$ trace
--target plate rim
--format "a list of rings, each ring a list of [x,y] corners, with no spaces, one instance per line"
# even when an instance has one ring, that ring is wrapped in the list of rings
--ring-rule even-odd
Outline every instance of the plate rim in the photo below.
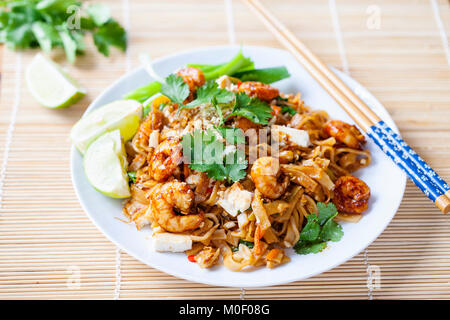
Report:
[[[155,261],[149,262],[142,259],[116,241],[110,233],[99,225],[89,211],[87,205],[81,196],[77,187],[74,164],[74,159],[75,155],[78,151],[75,146],[71,143],[70,158],[70,163],[71,179],[72,185],[83,210],[90,220],[103,235],[116,246],[139,261],[148,266],[175,277],[198,283],[202,283],[214,286],[223,287],[235,287],[240,288],[244,287],[248,288],[263,287],[286,284],[296,281],[301,281],[321,274],[327,272],[348,261],[368,248],[385,230],[397,213],[403,199],[406,187],[407,175],[401,170],[402,179],[398,182],[401,183],[401,196],[396,204],[392,206],[393,210],[393,214],[387,219],[378,233],[365,245],[361,246],[354,254],[346,256],[344,259],[340,259],[335,263],[320,272],[298,277],[293,276],[289,278],[280,281],[272,280],[266,280],[256,283],[252,282],[235,285],[226,285],[205,279],[200,279],[197,277],[175,271],[169,270]],[[280,54],[289,54],[289,52],[283,49],[265,46],[245,45],[220,45],[216,46],[204,46],[178,51],[158,58],[153,60],[154,63],[160,63],[180,55],[189,54],[194,54],[198,52],[202,52],[209,49],[213,50],[228,49],[240,49],[247,48],[255,50],[272,50],[279,51]],[[84,117],[86,113],[90,112],[94,105],[106,95],[110,89],[114,87],[125,78],[132,77],[136,74],[143,71],[145,67],[139,66],[125,73],[103,90],[88,106],[81,117]],[[342,77],[365,90],[374,100],[391,121],[395,132],[399,131],[394,121],[389,113],[379,100],[367,89],[355,79],[343,72],[335,68],[330,66],[333,72],[337,73],[339,77]],[[299,64],[300,69],[304,67]]]

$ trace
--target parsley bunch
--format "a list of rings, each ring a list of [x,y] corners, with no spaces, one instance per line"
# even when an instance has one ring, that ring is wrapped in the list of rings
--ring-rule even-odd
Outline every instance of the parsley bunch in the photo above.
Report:
[[[14,50],[40,47],[44,51],[48,53],[55,47],[64,48],[68,60],[72,63],[76,60],[76,55],[83,54],[85,50],[84,35],[91,32],[96,47],[103,55],[108,56],[110,45],[125,51],[127,43],[126,32],[119,23],[112,18],[108,7],[100,4],[91,4],[84,9],[80,1],[72,0],[13,0],[0,2],[0,6],[4,6],[0,10],[0,43],[5,43]]]
[[[342,227],[332,219],[338,214],[335,204],[331,203],[327,204],[320,202],[317,205],[319,211],[317,215],[314,213],[307,216],[307,222],[300,234],[300,240],[295,244],[294,249],[298,254],[320,253],[326,246],[327,241],[332,241],[337,242],[342,238],[343,234]]]

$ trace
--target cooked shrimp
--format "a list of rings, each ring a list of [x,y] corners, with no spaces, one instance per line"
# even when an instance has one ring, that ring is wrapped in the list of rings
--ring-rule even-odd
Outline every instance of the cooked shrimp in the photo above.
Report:
[[[132,141],[134,146],[137,150],[133,151],[141,151],[150,152],[149,139],[150,135],[154,132],[162,128],[163,124],[164,116],[162,112],[158,108],[153,105],[151,111],[141,124],[139,128]]]
[[[194,96],[193,96],[197,89],[197,88],[202,86],[205,82],[205,78],[203,72],[199,69],[192,67],[185,67],[187,68],[180,69],[177,73],[177,75],[182,77],[185,83],[189,85],[190,95],[187,100],[189,101],[193,99]]]
[[[159,181],[164,181],[168,179],[178,167],[182,160],[182,147],[180,143],[178,138],[170,137],[159,144],[151,158],[150,163],[150,174],[154,180]]]
[[[256,187],[261,193],[264,196],[271,199],[276,199],[280,197],[286,190],[289,184],[289,177],[281,174],[280,166],[278,160],[272,157],[261,157],[256,160],[253,165],[251,171],[251,177]]]
[[[182,232],[197,229],[203,221],[204,217],[203,213],[195,213],[194,193],[186,183],[175,180],[166,183],[157,191],[156,191],[151,195],[150,214],[153,221],[166,230],[170,232]]]
[[[366,142],[364,137],[361,133],[356,126],[348,124],[342,121],[336,120],[331,120],[326,123],[324,127],[324,131],[330,136],[334,137],[337,141],[343,143],[351,148],[357,149],[361,149],[365,142]]]
[[[365,182],[353,176],[342,176],[335,183],[333,203],[335,204],[339,212],[342,212],[352,214],[360,214],[365,211],[368,207],[368,202],[370,195],[370,189]]]
[[[270,86],[261,82],[249,81],[245,82],[243,82],[239,87],[239,92],[243,92],[245,93],[251,97],[256,97],[261,100],[269,102],[279,96],[279,90],[276,88]]]

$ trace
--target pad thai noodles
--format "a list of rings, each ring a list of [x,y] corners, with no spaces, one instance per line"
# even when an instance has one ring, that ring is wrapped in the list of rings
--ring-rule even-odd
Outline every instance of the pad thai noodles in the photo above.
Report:
[[[134,137],[125,144],[128,160],[131,196],[124,205],[123,211],[139,230],[148,225],[153,230],[152,241],[156,251],[186,252],[188,260],[206,268],[221,264],[234,271],[243,271],[262,266],[273,268],[289,261],[288,252],[290,247],[300,254],[316,253],[324,249],[329,241],[339,241],[343,233],[338,221],[357,222],[367,208],[370,195],[369,187],[351,173],[370,164],[371,158],[369,151],[364,149],[365,138],[356,127],[339,120],[332,120],[325,111],[313,110],[306,106],[300,94],[283,93],[273,86],[259,76],[264,73],[235,72],[230,75],[211,76],[213,66],[196,65],[183,68],[166,78],[159,93],[144,104],[145,115]]]

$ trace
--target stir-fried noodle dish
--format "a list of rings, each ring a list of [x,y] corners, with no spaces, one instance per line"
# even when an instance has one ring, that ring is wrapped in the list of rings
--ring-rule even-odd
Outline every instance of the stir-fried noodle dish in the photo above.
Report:
[[[339,120],[330,119],[325,111],[309,109],[301,98],[300,93],[283,93],[269,83],[290,76],[284,67],[257,69],[247,66],[237,70],[220,72],[227,64],[215,65],[190,65],[180,69],[165,79],[158,94],[152,96],[144,105],[144,116],[134,137],[124,145],[127,155],[131,197],[125,202],[123,211],[138,229],[151,226],[154,249],[158,251],[185,252],[189,261],[204,269],[221,264],[234,271],[246,271],[262,266],[273,268],[290,261],[288,251],[300,254],[317,253],[325,249],[330,241],[339,241],[344,234],[339,221],[356,223],[368,207],[370,188],[352,173],[369,165],[371,159],[369,151],[364,149],[365,138],[355,126]]]

